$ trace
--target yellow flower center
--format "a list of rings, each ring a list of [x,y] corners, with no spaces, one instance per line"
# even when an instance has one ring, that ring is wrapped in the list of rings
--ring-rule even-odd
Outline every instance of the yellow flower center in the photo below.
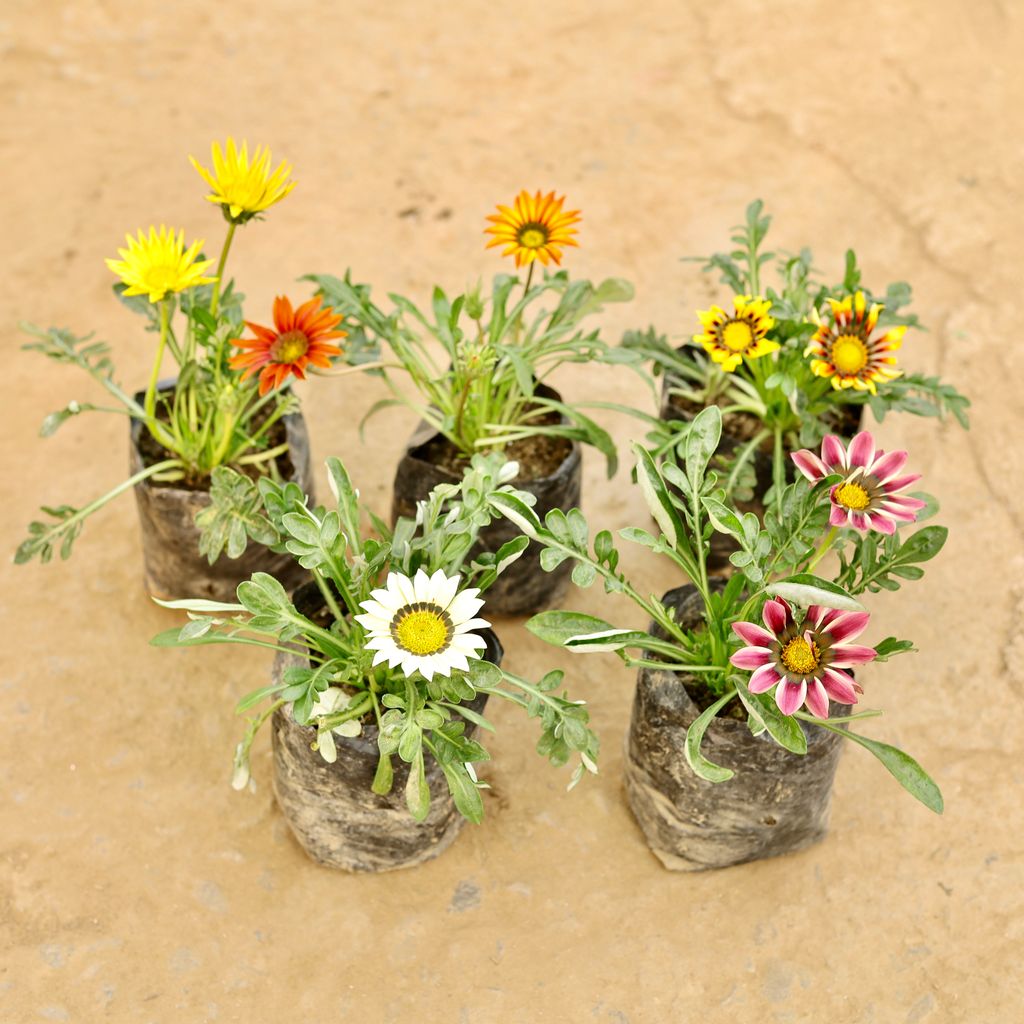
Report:
[[[846,482],[837,487],[834,493],[834,500],[848,509],[859,511],[867,508],[870,503],[870,496],[864,487],[856,483]]]
[[[520,231],[518,237],[519,244],[523,247],[530,249],[535,249],[543,247],[548,242],[548,232],[542,225],[526,224]]]
[[[845,334],[840,336],[832,343],[831,354],[831,362],[841,374],[854,375],[860,372],[868,364],[869,358],[868,350],[864,341],[856,335]]]
[[[418,603],[401,609],[395,617],[391,625],[392,636],[400,648],[415,655],[424,656],[439,653],[446,649],[453,634],[451,619],[444,610],[433,604]]]
[[[781,654],[781,660],[786,669],[797,675],[809,675],[817,669],[820,663],[820,653],[816,645],[813,641],[809,643],[804,637],[795,637],[787,643]]]
[[[307,353],[309,346],[309,340],[305,333],[299,330],[293,330],[279,336],[270,347],[270,355],[273,361],[280,363],[293,363]]]
[[[721,333],[721,339],[724,346],[733,352],[745,352],[753,342],[753,335],[750,327],[746,322],[734,320],[726,324]]]

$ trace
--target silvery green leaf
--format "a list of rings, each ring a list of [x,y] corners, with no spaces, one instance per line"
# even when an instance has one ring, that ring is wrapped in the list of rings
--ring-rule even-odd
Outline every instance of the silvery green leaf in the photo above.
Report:
[[[802,573],[768,585],[765,590],[769,595],[781,597],[800,606],[818,605],[829,608],[858,611],[864,610],[864,606],[838,585],[809,573]]]
[[[155,597],[151,599],[160,606],[173,609],[182,609],[201,613],[222,611],[235,612],[244,612],[245,608],[240,604],[225,603],[201,599],[189,599],[165,601]]]
[[[606,652],[617,651],[627,647],[636,647],[641,646],[651,638],[647,632],[624,629],[617,629],[613,628],[590,633],[580,634],[567,638],[564,642],[564,646],[574,652]]]

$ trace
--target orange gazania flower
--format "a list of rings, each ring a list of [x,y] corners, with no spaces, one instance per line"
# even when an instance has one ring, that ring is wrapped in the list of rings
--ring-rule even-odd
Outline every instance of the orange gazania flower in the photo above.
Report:
[[[330,357],[340,355],[341,349],[327,342],[331,339],[346,337],[348,332],[336,330],[343,317],[321,307],[321,298],[313,298],[294,310],[288,298],[279,295],[273,305],[274,330],[245,320],[247,327],[255,334],[255,338],[234,340],[232,344],[244,350],[230,359],[229,364],[233,369],[244,369],[243,381],[259,372],[259,391],[262,396],[273,388],[280,387],[290,374],[305,380],[305,369],[310,364],[323,368],[330,367]]]
[[[505,246],[502,255],[514,255],[517,268],[537,260],[546,266],[552,261],[560,266],[562,253],[561,247],[579,245],[572,237],[578,232],[572,225],[581,220],[579,211],[562,211],[565,196],[557,198],[553,191],[545,196],[538,190],[533,197],[524,189],[517,197],[512,208],[498,204],[499,213],[486,217],[493,224],[484,231],[494,236],[485,248]]]

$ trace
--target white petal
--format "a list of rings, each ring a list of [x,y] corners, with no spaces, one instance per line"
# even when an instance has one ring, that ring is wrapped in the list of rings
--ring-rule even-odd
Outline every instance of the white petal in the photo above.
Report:
[[[434,575],[436,601],[440,607],[447,609],[456,596],[461,580],[458,575],[450,578],[446,577],[442,571],[438,570]]]
[[[412,580],[400,573],[390,573],[387,579],[387,589],[397,601],[396,609],[401,606],[415,603],[416,599],[414,586]]]
[[[390,631],[390,619],[384,619],[369,613],[353,616],[354,620],[372,634],[388,634]]]
[[[413,580],[413,585],[415,596],[415,601],[429,603],[433,602],[434,589],[432,579],[422,567],[417,571]]]
[[[454,632],[457,634],[490,627],[491,623],[486,620],[478,618],[471,618],[454,626]]]
[[[454,625],[472,619],[484,605],[484,601],[474,595],[479,592],[472,588],[458,594],[448,607],[448,613]]]
[[[487,646],[486,640],[474,634],[460,634],[453,638],[448,649],[452,651],[456,651],[469,657],[478,658],[477,652],[485,650]]]
[[[366,614],[374,616],[388,622],[392,619],[397,608],[389,608],[377,601],[373,600],[362,601],[361,606]]]
[[[370,599],[379,604],[389,618],[404,603],[399,594],[386,588],[371,591]],[[366,608],[369,602],[362,602],[362,607]]]
[[[386,649],[378,651],[373,660],[371,668],[390,658],[391,652]]]
[[[467,656],[453,647],[449,647],[449,649],[445,652],[450,669],[457,669],[463,671],[468,671],[469,667]]]

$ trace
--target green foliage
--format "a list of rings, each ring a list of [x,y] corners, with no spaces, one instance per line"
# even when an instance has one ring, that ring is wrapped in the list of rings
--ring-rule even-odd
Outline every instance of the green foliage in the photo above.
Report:
[[[730,660],[739,646],[733,623],[756,622],[765,600],[776,595],[791,603],[800,622],[801,608],[813,605],[849,611],[863,609],[856,593],[894,585],[893,576],[916,579],[917,563],[935,556],[945,538],[945,528],[925,526],[906,541],[829,529],[829,480],[812,487],[803,479],[779,490],[779,503],[762,524],[753,513],[741,514],[730,501],[711,465],[720,439],[721,413],[714,405],[696,416],[685,436],[659,467],[654,452],[636,445],[636,482],[658,527],[657,534],[631,526],[620,531],[620,536],[667,558],[686,573],[702,602],[702,623],[681,627],[671,605],[639,593],[619,567],[619,554],[608,531],[600,531],[591,547],[589,526],[579,509],[553,510],[541,521],[528,507],[505,495],[496,502],[496,509],[542,547],[541,564],[548,571],[572,558],[576,584],[585,588],[600,576],[607,590],[623,594],[649,617],[650,631],[624,628],[580,611],[549,610],[532,617],[526,629],[546,642],[577,654],[613,653],[628,666],[675,670],[700,683],[712,699],[687,730],[684,755],[691,770],[709,782],[724,782],[733,776],[732,769],[714,763],[702,753],[702,741],[713,719],[735,698],[745,707],[751,734],[766,736],[795,755],[806,755],[808,747],[802,720],[833,729],[831,724],[801,713],[783,715],[772,693],[753,694]],[[853,736],[844,728],[835,730],[871,749],[916,797],[934,808],[942,803],[935,785],[908,756],[889,746]],[[742,571],[718,585],[707,574],[708,540],[713,530],[733,537],[741,547],[732,560]],[[837,540],[843,568],[834,580],[811,571]],[[878,663],[913,649],[911,642],[889,637],[876,647]],[[861,545],[851,558],[842,553],[849,542]],[[930,499],[923,515],[931,514],[937,506]],[[877,552],[873,563],[863,552]]]
[[[895,591],[901,588],[900,580],[913,581],[923,578],[924,572],[920,565],[936,556],[945,544],[948,534],[947,527],[931,525],[923,527],[904,539],[900,531],[887,536],[872,532],[862,535],[853,531],[845,531],[846,546],[840,552],[841,568],[836,580],[852,594],[882,590]]]
[[[407,403],[466,456],[482,450],[499,449],[516,440],[546,434],[591,444],[607,457],[609,476],[615,471],[615,448],[608,433],[575,405],[562,403],[541,386],[546,378],[564,363],[640,364],[634,353],[605,344],[597,330],[585,330],[580,324],[608,304],[632,299],[632,288],[625,280],[609,279],[596,286],[587,281],[573,281],[561,270],[518,294],[519,279],[502,274],[495,277],[489,300],[476,289],[452,298],[436,286],[427,312],[402,295],[388,295],[393,308],[387,313],[372,301],[369,286],[354,283],[350,276],[308,275],[328,304],[344,316],[356,335],[375,345],[388,345],[419,397],[411,400],[384,374],[396,397],[379,402],[369,413],[396,403]],[[440,343],[447,364],[436,362],[424,339]],[[541,305],[546,298],[555,300],[553,309]]]
[[[203,601],[167,602],[190,613],[189,623],[153,638],[155,646],[195,646],[210,643],[243,643],[306,655],[302,664],[288,668],[280,682],[254,690],[241,699],[236,710],[243,714],[270,701],[269,707],[250,720],[235,755],[235,783],[247,785],[249,749],[259,729],[276,707],[286,706],[297,723],[317,728],[316,748],[327,762],[337,757],[336,735],[353,735],[373,715],[379,723],[379,761],[372,789],[387,794],[395,783],[394,757],[409,766],[405,797],[410,814],[420,821],[430,812],[425,757],[433,757],[441,767],[459,811],[472,821],[481,821],[484,806],[472,764],[489,758],[486,748],[466,733],[467,723],[493,732],[493,727],[469,705],[481,693],[491,693],[520,706],[541,722],[540,752],[556,765],[580,755],[574,781],[585,771],[596,771],[597,741],[589,729],[585,706],[553,693],[562,676],[554,672],[534,685],[484,661],[471,661],[469,671],[429,679],[373,663],[364,628],[354,618],[390,573],[444,572],[484,591],[523,552],[528,538],[515,537],[495,553],[472,554],[481,530],[495,518],[499,499],[514,503],[530,515],[534,496],[510,488],[516,468],[499,454],[476,454],[459,485],[440,485],[419,505],[415,519],[400,519],[392,530],[372,516],[372,532],[364,527],[360,497],[344,465],[334,457],[326,462],[335,508],[312,507],[298,485],[263,478],[257,483],[226,467],[215,474],[210,507],[198,518],[207,557],[241,552],[248,537],[288,554],[311,572],[333,617],[328,626],[300,611],[278,580],[261,572],[239,585],[237,606]],[[579,523],[571,522],[579,539]]]

